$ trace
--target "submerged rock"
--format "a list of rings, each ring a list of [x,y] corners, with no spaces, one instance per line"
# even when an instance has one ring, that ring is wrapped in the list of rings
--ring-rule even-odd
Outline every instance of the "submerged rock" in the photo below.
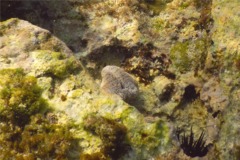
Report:
[[[120,155],[120,159],[142,160],[149,159],[189,159],[183,152],[179,152],[179,147],[175,142],[174,129],[177,125],[188,132],[193,125],[193,132],[197,135],[204,131],[206,143],[213,143],[213,147],[203,159],[239,159],[240,155],[239,120],[240,75],[239,28],[239,1],[215,0],[156,0],[152,1],[140,0],[121,0],[117,1],[107,0],[63,0],[57,4],[53,2],[3,2],[3,20],[12,15],[18,15],[23,17],[32,23],[47,28],[49,31],[33,25],[28,22],[17,19],[10,19],[0,23],[0,69],[22,67],[27,76],[36,76],[36,82],[43,90],[43,96],[48,102],[54,113],[59,112],[64,113],[66,117],[78,123],[69,130],[74,133],[76,145],[81,148],[76,159],[86,159],[103,157],[102,149],[106,148],[115,149],[115,141],[121,141],[114,130],[113,135],[109,135],[108,129],[113,129],[116,123],[126,127],[125,135],[130,149],[127,154]],[[28,125],[34,124],[29,129],[25,127],[26,135],[19,138],[27,138],[32,128],[36,126],[34,137],[38,137],[41,131],[31,118]],[[86,131],[86,118],[93,114],[96,118],[91,118],[87,120],[97,119],[98,126],[92,123],[93,132]],[[7,127],[0,122],[0,126],[12,135],[19,134],[18,129]],[[101,87],[107,94],[100,93],[100,70],[107,65],[103,71],[105,75]],[[78,57],[85,62],[87,69],[82,69]],[[76,54],[72,53],[65,44],[51,33],[62,39]],[[28,150],[24,150],[25,154],[36,159],[36,154],[29,155]],[[10,102],[17,102],[18,98],[17,93]],[[132,74],[138,81],[138,85],[132,77],[128,73]],[[10,135],[3,133],[0,137],[0,145],[2,137]],[[36,151],[41,150],[43,146],[37,146]],[[110,125],[106,119],[111,120],[114,125]],[[23,104],[17,105],[16,109],[21,108]],[[112,136],[109,140],[103,135]],[[13,143],[18,145],[17,140],[13,139]],[[42,125],[52,126],[47,122]],[[6,10],[15,11],[8,14]],[[10,92],[15,91],[10,86]],[[35,12],[29,12],[30,8]],[[4,95],[10,95],[6,91]],[[103,128],[104,133],[99,131]],[[48,141],[47,137],[42,139]],[[8,100],[7,96],[4,105]],[[85,59],[84,55],[90,59]],[[41,142],[38,138],[36,142]]]
[[[103,143],[103,147],[102,147],[101,151],[105,156],[106,157],[110,158],[117,159],[127,152],[127,150],[129,150],[126,139],[126,127],[123,125],[112,120],[103,117],[99,117],[94,115],[88,115],[84,120],[84,129],[90,132],[99,136]]]
[[[102,94],[99,89],[98,80],[90,76],[86,70],[82,69],[81,64],[64,43],[59,40],[48,31],[40,28],[20,19],[10,19],[0,23],[1,40],[3,40],[0,49],[0,69],[15,68],[22,68],[24,75],[35,77],[34,83],[29,81],[33,85],[37,84],[42,90],[42,94],[40,98],[44,98],[51,109],[52,115],[61,113],[65,116],[60,116],[57,126],[62,126],[62,124],[66,124],[71,136],[69,141],[67,134],[65,139],[57,138],[65,142],[62,143],[57,140],[53,142],[64,144],[58,148],[49,148],[51,153],[55,154],[60,147],[60,152],[64,154],[61,158],[65,156],[69,159],[75,156],[77,160],[81,157],[92,157],[101,156],[100,152],[102,148],[116,148],[111,144],[116,144],[114,137],[110,141],[103,136],[97,136],[88,132],[84,128],[84,116],[93,115],[118,122],[126,127],[125,132],[128,146],[127,149],[129,154],[119,155],[122,159],[146,159],[151,158],[156,151],[164,151],[169,145],[169,124],[158,118],[150,122],[145,121],[144,116],[134,107],[124,102],[123,100],[112,95]],[[125,98],[132,98],[138,94],[138,85],[132,77],[118,67],[116,71],[117,79],[120,78],[122,86],[127,87],[120,91]],[[43,136],[41,140],[48,141],[42,145],[47,145],[54,140],[55,135],[58,137],[57,129],[47,133],[41,134],[41,124],[51,128],[56,120],[53,116],[49,123],[42,123],[37,121],[40,125],[34,125],[35,137]],[[4,132],[0,131],[1,137],[9,136],[5,132],[10,132],[10,135],[25,133],[21,138],[28,138],[29,131],[27,127],[31,124],[31,116],[27,123],[23,128],[24,130],[19,131],[19,127],[11,128],[4,128],[8,125],[0,123],[0,127],[7,129]],[[24,91],[20,87],[18,92],[13,96],[14,100],[10,98],[11,102],[16,102],[16,109],[24,109],[24,104],[18,101],[18,95]],[[41,156],[28,150],[24,150],[24,154],[36,159]],[[24,143],[21,147],[31,147],[30,141],[25,139]],[[74,149],[66,147],[73,138]],[[16,144],[21,143],[17,140],[13,138],[12,143]],[[22,156],[17,147],[14,153]],[[42,150],[42,146],[37,146],[36,152]],[[78,125],[73,125],[66,123],[72,121]],[[37,110],[33,110],[34,114],[41,114]],[[21,115],[17,115],[20,120],[25,119]],[[12,158],[11,155],[6,155],[5,159]],[[47,138],[48,133],[54,135]],[[11,145],[6,151],[12,150]],[[1,76],[2,80],[5,81],[5,77]],[[6,103],[10,97],[6,97]],[[36,139],[37,144],[40,139]],[[108,128],[112,128],[111,124]],[[111,151],[107,154],[112,154]]]
[[[0,69],[5,68],[23,68],[25,71],[30,72],[35,76],[39,76],[39,68],[45,68],[46,71],[42,72],[42,74],[50,74],[54,75],[58,77],[62,77],[67,74],[70,68],[69,65],[74,65],[80,69],[80,65],[73,56],[72,52],[64,43],[54,36],[48,31],[23,20],[13,18],[6,21],[0,23],[0,32],[3,36],[0,36],[0,41],[2,42],[0,45],[0,64],[1,62]]]

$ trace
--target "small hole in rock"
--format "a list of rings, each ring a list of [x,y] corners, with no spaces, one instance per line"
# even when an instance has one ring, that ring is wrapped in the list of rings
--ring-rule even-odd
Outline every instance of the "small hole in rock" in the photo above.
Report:
[[[220,112],[219,110],[217,111],[212,114],[213,118],[216,118]]]
[[[195,87],[194,85],[188,85],[185,89],[184,95],[183,96],[183,100],[186,102],[191,102],[198,98],[199,97],[199,93],[196,92]]]

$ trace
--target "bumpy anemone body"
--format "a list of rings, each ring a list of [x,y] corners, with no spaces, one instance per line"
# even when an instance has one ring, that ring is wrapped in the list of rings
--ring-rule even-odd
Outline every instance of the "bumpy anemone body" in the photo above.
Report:
[[[101,73],[102,77],[101,89],[107,93],[119,95],[123,100],[128,101],[132,99],[137,95],[139,90],[138,87],[137,83],[131,76],[131,75],[126,72],[122,69],[116,66],[107,66],[105,67],[104,67]]]

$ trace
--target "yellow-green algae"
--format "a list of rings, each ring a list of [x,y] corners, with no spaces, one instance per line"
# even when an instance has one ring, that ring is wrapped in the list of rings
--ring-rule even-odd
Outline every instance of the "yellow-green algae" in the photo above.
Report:
[[[82,128],[86,122],[84,117],[91,115],[114,121],[123,125],[126,127],[126,134],[127,144],[133,149],[128,151],[133,152],[130,154],[136,154],[136,158],[149,158],[153,154],[158,152],[162,152],[169,146],[170,138],[170,132],[168,124],[162,120],[158,120],[150,123],[146,122],[144,116],[133,106],[131,106],[123,101],[117,96],[105,95],[98,94],[92,93],[85,93],[86,90],[77,89],[73,91],[79,92],[79,96],[72,97],[70,92],[68,99],[70,105],[66,106],[65,105],[66,109],[62,109],[71,117],[79,123],[80,128]],[[84,157],[90,157],[93,153],[95,156],[100,154],[107,155],[102,153],[104,146],[108,144],[110,140],[103,139],[99,135],[95,134],[88,133],[81,130],[78,134],[82,139],[80,144],[83,149]],[[104,123],[100,125],[98,126],[104,125]],[[121,156],[127,156],[126,154]]]
[[[33,116],[32,115],[29,124],[26,124],[24,128],[20,128],[9,123],[0,123],[0,159],[29,159],[31,160],[40,158],[41,159],[61,159],[65,160],[79,157],[81,151],[77,143],[78,142],[74,137],[72,131],[71,133],[71,128],[73,128],[73,125],[67,124],[68,125],[59,124],[48,119],[44,115],[40,114],[37,114]]]
[[[160,151],[161,152],[169,146],[170,139],[169,131],[169,127],[167,123],[161,120],[158,120],[151,123],[146,122],[143,115],[141,113],[140,114],[136,108],[125,103],[119,104],[118,103],[116,107],[113,106],[115,111],[113,111],[109,105],[113,105],[111,101],[110,100],[110,104],[106,104],[107,101],[104,101],[104,103],[105,107],[101,106],[100,105],[100,109],[99,113],[103,109],[107,107],[110,111],[105,111],[105,113],[102,113],[103,116],[108,118],[109,119],[113,119],[120,120],[125,127],[127,128],[127,132],[126,134],[128,142],[131,146],[135,153],[138,158],[148,157],[150,153],[150,155],[156,153],[156,151]]]
[[[164,10],[168,2],[169,3],[173,1],[174,0],[144,0],[147,5],[151,11],[152,11],[156,14],[158,14],[163,10]]]
[[[168,23],[170,22],[160,17],[155,17],[153,18],[152,19],[151,24],[153,29],[157,32],[161,31],[166,28],[170,28],[171,27],[171,23]]]
[[[240,29],[239,25],[240,21],[239,15],[237,14],[240,9],[240,4],[238,0],[233,0],[229,1],[227,0],[223,0],[221,1],[213,1],[212,4],[212,14],[214,21],[214,28],[213,26],[214,31],[212,37],[215,45],[213,45],[218,47],[214,49],[220,49],[225,48],[227,52],[231,54],[232,53],[239,52],[240,34]]]
[[[89,131],[93,134],[95,134],[100,137],[100,138],[103,142],[103,146],[101,150],[101,151],[104,155],[106,158],[110,158],[110,157],[114,159],[118,158],[124,154],[127,150],[126,137],[126,133],[127,131],[125,126],[113,120],[105,118],[100,116],[92,115],[88,115],[84,120],[84,128]]]
[[[70,129],[74,127],[74,123],[58,124],[58,120],[53,118],[47,118],[45,115],[46,112],[50,112],[47,101],[41,97],[42,89],[37,84],[36,78],[31,76],[26,76],[22,69],[2,69],[0,72],[0,122],[0,159],[35,159],[39,158],[58,159],[68,159],[72,157],[79,157],[80,151],[77,142],[78,142],[74,137]],[[76,151],[76,154],[70,154],[70,151]]]
[[[207,45],[206,39],[202,38],[203,39],[198,39],[194,41],[177,42],[177,43],[173,45],[170,51],[170,57],[176,70],[183,73],[192,70],[194,70],[203,68],[205,61],[207,53],[206,49]]]
[[[239,109],[240,103],[239,98],[240,94],[239,83],[239,71],[240,47],[239,49],[240,41],[240,33],[239,24],[240,20],[239,15],[240,5],[240,1],[236,0],[230,0],[232,1],[225,0],[217,1],[213,0],[212,3],[212,16],[214,20],[214,31],[212,35],[212,39],[214,42],[214,46],[211,47],[213,56],[217,57],[213,60],[217,61],[217,67],[220,79],[225,91],[229,91],[229,99],[230,105],[226,106],[223,112],[221,119],[222,123],[220,133],[218,140],[215,145],[218,151],[216,158],[222,160],[228,159],[237,160],[240,158],[240,152],[239,148],[240,144],[239,129],[240,129],[239,122]],[[229,90],[226,88],[229,87]]]
[[[76,59],[73,56],[69,57],[65,57],[67,56],[59,52],[55,52],[47,50],[38,50],[33,52],[32,53],[32,54],[34,58],[33,68],[36,70],[36,74],[45,75],[51,75],[58,78],[63,78],[67,76],[75,70],[80,68],[80,66]]]
[[[26,76],[22,69],[4,69],[0,70],[0,78],[1,76],[0,83],[0,118],[1,120],[6,122],[10,122],[15,125],[24,126],[29,120],[31,115],[38,113],[43,112],[47,109],[47,102],[41,96],[42,92],[41,88],[37,85],[37,81],[35,77],[30,76]]]

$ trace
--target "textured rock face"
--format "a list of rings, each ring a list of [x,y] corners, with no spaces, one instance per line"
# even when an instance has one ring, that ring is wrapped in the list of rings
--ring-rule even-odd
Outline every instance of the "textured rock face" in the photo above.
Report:
[[[220,82],[225,95],[228,93],[229,95],[229,105],[225,107],[222,117],[225,122],[221,125],[220,132],[220,136],[216,144],[216,148],[221,148],[221,152],[219,154],[219,159],[223,160],[226,159],[240,159],[240,122],[240,113],[239,109],[240,103],[240,89],[239,85],[240,79],[239,64],[240,46],[240,26],[239,28],[240,18],[239,14],[240,8],[240,1],[236,0],[229,1],[225,0],[221,1],[217,0],[213,0],[212,9],[212,15],[214,19],[214,25],[212,38],[214,42],[214,44],[211,49],[213,50],[212,57],[216,56],[214,60],[221,66],[220,75]],[[222,101],[222,93],[221,98],[217,98],[218,101]],[[219,106],[219,109],[222,109],[222,106]]]
[[[106,92],[111,94],[115,94],[119,95],[122,99],[127,101],[133,99],[137,96],[138,92],[138,85],[136,81],[131,77],[131,75],[126,72],[122,69],[116,66],[107,66],[105,67],[104,67],[101,73],[102,77],[101,89]]]
[[[75,156],[78,160],[81,154],[88,156],[92,154],[92,156],[105,154],[106,157],[110,156],[114,157],[114,155],[108,155],[109,152],[103,153],[99,153],[106,144],[105,142],[117,144],[114,139],[106,137],[103,138],[102,135],[94,135],[89,131],[85,130],[83,125],[84,117],[93,114],[108,119],[114,123],[119,123],[127,128],[126,137],[131,137],[126,146],[131,146],[132,150],[126,148],[130,155],[119,155],[126,159],[138,159],[151,157],[151,154],[154,154],[156,148],[163,151],[169,144],[169,127],[167,123],[158,118],[150,122],[146,121],[143,115],[134,107],[127,104],[121,99],[111,95],[101,94],[100,87],[90,75],[82,69],[81,64],[64,43],[55,37],[48,31],[33,25],[29,22],[14,18],[0,23],[0,38],[1,42],[0,53],[0,69],[8,69],[23,68],[23,71],[26,76],[35,76],[36,82],[42,90],[42,96],[52,109],[52,122],[55,123],[54,116],[60,112],[59,121],[60,125],[64,124],[73,129],[69,129],[76,139],[74,143],[79,150],[71,150],[69,155],[65,155],[70,159]],[[129,74],[118,68],[113,67],[113,71],[110,75],[116,74],[115,80],[120,79],[120,92],[123,98],[133,98],[138,92],[138,88],[136,83]],[[12,149],[10,144],[5,153],[1,158],[6,159],[10,159],[17,154],[21,157],[39,158],[38,154],[32,153],[28,150],[24,150],[24,153],[18,154],[18,149],[12,154],[7,151]],[[0,129],[0,138],[0,143],[4,142],[8,145],[7,137],[15,133],[22,134],[22,129],[16,132],[14,128],[8,128],[4,131]],[[38,123],[36,127],[36,138],[42,131],[37,129],[46,123]],[[15,98],[22,94],[21,87],[19,92],[15,89],[17,96],[7,97],[11,99]],[[7,90],[0,86],[1,98],[2,94],[5,95]],[[0,122],[0,127],[9,126],[6,123]],[[27,147],[32,145],[30,141],[25,141]],[[53,143],[54,139],[50,138],[49,143]],[[56,126],[47,123],[47,127]],[[49,139],[45,133],[43,139]],[[61,148],[69,149],[64,144]],[[107,129],[113,129],[107,126],[103,126]],[[23,140],[28,136],[22,135]],[[48,143],[44,143],[43,147],[47,146]],[[76,123],[78,127],[72,127]],[[36,125],[34,123],[26,125]],[[6,135],[5,131],[10,131]],[[25,143],[21,147],[25,148]],[[50,155],[50,157],[55,157],[55,155]],[[26,83],[32,83],[30,80]],[[19,108],[23,107],[21,103]],[[144,140],[141,139],[144,134]],[[11,143],[20,143],[15,141]],[[40,156],[47,157],[44,154]],[[56,153],[53,150],[52,154]]]
[[[204,130],[207,143],[214,143],[212,147],[204,159],[240,159],[239,115],[240,97],[240,71],[240,58],[239,45],[240,39],[239,20],[240,0],[116,0],[63,0],[58,3],[54,1],[29,2],[25,1],[6,1],[2,3],[4,15],[19,15],[31,22],[49,30],[44,30],[25,21],[11,19],[0,23],[0,69],[22,67],[27,75],[32,75],[37,77],[38,84],[44,89],[43,95],[56,112],[60,111],[79,125],[75,136],[82,140],[79,143],[87,157],[101,150],[104,142],[102,136],[95,136],[84,130],[82,124],[85,117],[91,114],[112,120],[125,126],[127,130],[126,136],[132,149],[129,154],[123,155],[122,159],[142,160],[147,159],[191,159],[178,150],[174,128],[179,127],[189,132],[192,125],[197,137]],[[79,62],[74,56],[83,59],[87,70],[81,70],[78,66]],[[75,53],[73,57],[71,51],[62,42],[52,35],[49,31],[63,40]],[[123,102],[136,97],[131,105]],[[134,75],[138,82],[138,87],[135,82],[128,73]],[[101,86],[99,85],[101,69],[103,78]],[[104,90],[109,94],[101,94],[100,87]],[[122,98],[117,98],[110,94],[116,94]],[[8,9],[15,12],[6,14]],[[26,12],[31,8],[35,12]],[[16,7],[18,3],[22,7]],[[129,73],[124,72],[122,68]]]
[[[229,92],[223,90],[222,86],[218,83],[217,83],[216,79],[211,79],[206,83],[204,84],[200,94],[200,98],[205,104],[205,106],[210,108],[213,112],[222,111],[224,110],[227,105],[228,107],[229,101],[228,95],[225,95]]]
[[[55,37],[48,31],[39,27],[33,25],[26,21],[21,20],[13,18],[3,22],[0,25],[0,34],[1,32],[0,41],[1,41],[0,48],[1,55],[0,56],[1,64],[0,68],[19,67],[23,68],[28,71],[35,70],[32,66],[33,63],[36,63],[36,60],[34,60],[32,52],[38,50],[43,50],[47,51],[48,50],[52,52],[61,52],[62,56],[66,58],[73,54],[71,50],[61,41]]]

